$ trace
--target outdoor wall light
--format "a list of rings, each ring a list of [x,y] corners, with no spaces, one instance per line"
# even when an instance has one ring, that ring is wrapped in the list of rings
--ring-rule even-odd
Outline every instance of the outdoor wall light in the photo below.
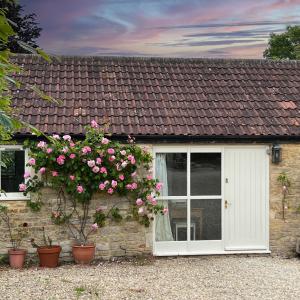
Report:
[[[272,163],[278,164],[277,163],[281,162],[282,158],[282,149],[280,145],[276,144],[275,143],[272,147]]]

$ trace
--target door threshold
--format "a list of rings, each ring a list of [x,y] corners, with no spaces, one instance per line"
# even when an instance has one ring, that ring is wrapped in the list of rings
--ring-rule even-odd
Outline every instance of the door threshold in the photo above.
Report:
[[[250,250],[244,250],[242,251],[222,251],[202,252],[185,252],[177,253],[171,252],[157,253],[153,253],[154,256],[199,256],[204,255],[202,256],[215,255],[222,255],[241,254],[269,254],[272,252],[269,250],[256,250],[258,251]]]

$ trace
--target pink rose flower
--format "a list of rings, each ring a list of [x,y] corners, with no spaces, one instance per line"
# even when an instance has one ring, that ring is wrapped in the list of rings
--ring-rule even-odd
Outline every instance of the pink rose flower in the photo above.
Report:
[[[97,158],[96,159],[96,164],[101,165],[102,161],[103,160],[99,157]]]
[[[121,165],[123,169],[124,168],[128,165],[128,162],[127,161],[123,161]]]
[[[159,182],[156,184],[156,188],[155,186],[156,190],[160,191],[159,190],[162,188],[163,184],[164,183]]]
[[[59,140],[60,138],[60,136],[56,134],[55,134],[51,136],[53,137],[52,138]]]
[[[46,168],[45,167],[41,167],[43,168],[40,168],[39,172],[40,174],[44,174],[46,172]]]
[[[135,158],[132,158],[134,159],[130,159],[132,160],[130,161],[133,166],[136,162]]]
[[[52,153],[53,149],[51,148],[47,148],[46,152],[49,154]]]
[[[56,161],[59,165],[63,165],[65,161],[65,156],[64,155],[60,155],[56,160]]]
[[[91,147],[87,146],[84,146],[82,149],[82,153],[85,154],[87,154],[91,152]]]
[[[138,210],[138,214],[140,215],[144,215],[145,211],[144,207],[140,207]]]
[[[92,120],[91,123],[91,127],[94,128],[98,128],[98,123],[94,120]]]
[[[109,141],[108,139],[103,137],[101,143],[106,145],[107,143],[108,145]]]
[[[71,136],[69,135],[64,135],[63,138],[65,141],[70,141],[71,140]]]
[[[94,232],[95,231],[98,229],[98,225],[99,224],[95,223],[91,225],[91,228]]]
[[[123,174],[120,174],[119,177],[119,178],[122,182],[125,178]]]
[[[130,162],[133,158],[134,160],[134,156],[130,154],[129,156],[128,154],[128,159]]]
[[[164,208],[163,210],[163,214],[166,215],[168,212],[168,208]]]
[[[134,171],[131,175],[131,177],[135,177],[137,174],[136,170],[135,173]]]
[[[108,194],[113,194],[114,190],[111,188],[110,187],[107,191]]]
[[[113,148],[109,148],[107,151],[109,155],[110,154],[111,155],[115,153],[115,150]]]
[[[157,200],[154,198],[153,197],[151,201],[152,205],[156,206],[154,205],[157,205]]]
[[[43,141],[40,141],[37,145],[38,148],[45,148],[47,145],[47,143]]]
[[[23,177],[26,179],[30,177],[31,176],[29,171],[25,171]]]
[[[153,198],[153,196],[149,194],[146,196],[146,199],[151,202]]]
[[[109,157],[109,161],[111,161],[111,162],[115,160],[115,156],[113,155]]]
[[[125,156],[126,154],[126,150],[122,150],[120,151],[121,155]]]
[[[133,184],[131,185],[133,190],[137,189],[137,183],[133,182],[135,183],[131,183]]]
[[[62,150],[63,153],[67,153],[69,150],[69,148],[68,147],[64,147]]]
[[[28,164],[32,166],[36,164],[36,160],[34,158],[30,158],[28,162]]]
[[[72,153],[69,155],[70,159],[73,159],[77,156],[73,153]]]
[[[94,173],[98,173],[100,169],[98,166],[94,166],[92,169],[92,170]]]
[[[26,191],[26,187],[27,188],[25,184],[23,183],[21,184],[19,184],[19,191],[22,192]]]
[[[83,186],[79,185],[78,185],[76,189],[78,193],[83,193],[84,191],[84,190]]]
[[[105,186],[109,184],[109,181],[107,180],[104,182]]]
[[[153,178],[153,176],[151,175],[147,175],[147,180],[152,180]]]
[[[131,190],[132,189],[132,185],[131,184],[127,184],[126,187],[126,189]]]
[[[75,142],[74,144],[71,140],[69,145],[71,146],[69,147],[75,147]]]
[[[56,171],[52,171],[52,175],[53,177],[57,177],[58,176],[58,172]]]
[[[105,167],[101,167],[100,169],[100,173],[107,173],[107,171]]]
[[[74,175],[70,175],[69,177],[71,181],[74,181],[75,180],[75,176]]]
[[[88,160],[87,162],[88,166],[92,168],[93,167],[95,166],[95,161],[93,160]]]
[[[118,183],[116,182],[118,181],[113,180],[111,181],[111,185],[114,189],[116,187]]]
[[[144,203],[142,199],[138,198],[136,201],[136,205],[139,206],[143,205]]]
[[[105,184],[104,183],[100,183],[99,185],[99,189],[102,190],[106,189],[105,188]]]

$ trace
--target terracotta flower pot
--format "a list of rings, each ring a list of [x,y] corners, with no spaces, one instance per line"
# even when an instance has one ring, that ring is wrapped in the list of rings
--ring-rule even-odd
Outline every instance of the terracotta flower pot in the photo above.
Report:
[[[9,262],[11,267],[14,268],[23,268],[24,264],[25,258],[27,251],[23,249],[11,249],[8,251],[9,257]]]
[[[94,258],[95,254],[95,245],[91,244],[92,245],[74,245],[72,248],[72,252],[74,259],[77,264],[87,264],[91,263]]]
[[[53,245],[55,246],[47,247],[41,247],[37,248],[37,252],[39,257],[40,264],[40,267],[44,267],[53,268],[57,267],[59,262],[59,257],[61,250],[61,246],[57,245]]]

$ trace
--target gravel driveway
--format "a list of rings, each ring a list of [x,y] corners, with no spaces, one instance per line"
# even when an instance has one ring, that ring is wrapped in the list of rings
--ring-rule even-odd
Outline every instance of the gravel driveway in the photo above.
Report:
[[[300,299],[300,259],[284,259],[268,257],[248,257],[238,256],[206,257],[196,257],[164,258],[153,260],[125,262],[104,263],[94,266],[84,267],[68,265],[54,269],[40,269],[34,268],[18,271],[5,268],[0,270],[0,299],[20,299],[24,300],[31,299],[131,299],[260,299]]]

